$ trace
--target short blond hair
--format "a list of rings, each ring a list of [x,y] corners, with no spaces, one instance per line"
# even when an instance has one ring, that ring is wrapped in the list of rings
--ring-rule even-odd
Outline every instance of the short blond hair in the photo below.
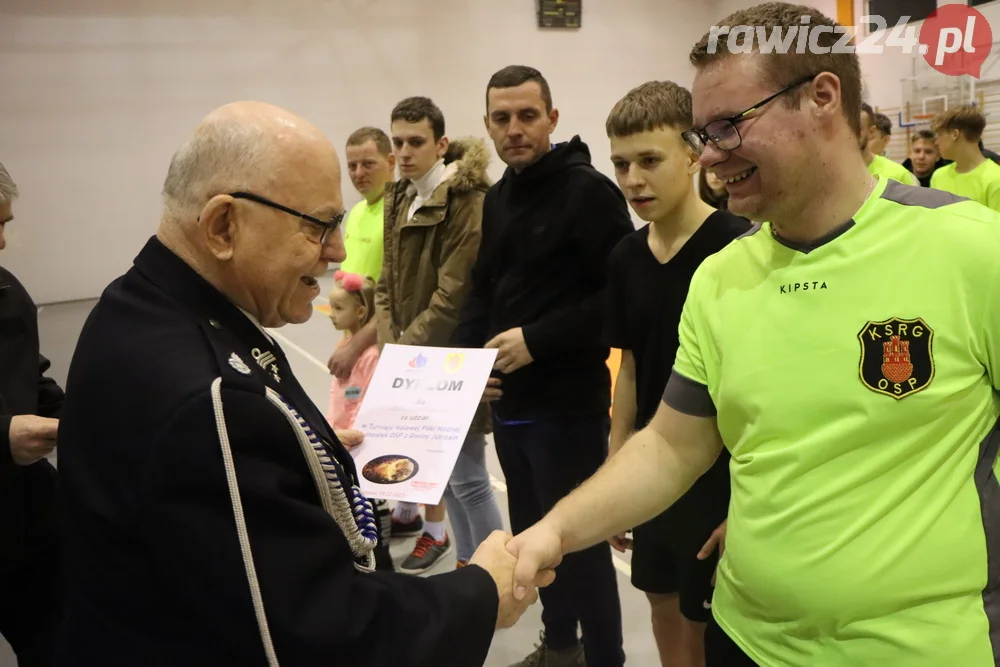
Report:
[[[351,133],[346,143],[346,147],[361,146],[371,140],[380,154],[384,157],[388,157],[392,152],[392,147],[390,139],[383,130],[373,127],[363,127]]]
[[[671,127],[683,132],[691,129],[693,123],[691,95],[689,91],[675,83],[667,81],[651,81],[634,88],[618,101],[609,114],[606,123],[606,130],[609,137],[622,137],[666,127]]]
[[[976,105],[966,104],[941,113],[932,120],[930,129],[939,134],[943,131],[959,130],[963,137],[969,142],[978,143],[982,137],[986,126],[986,118]]]
[[[862,96],[862,83],[860,63],[856,53],[834,53],[830,50],[840,40],[844,30],[839,24],[811,7],[781,2],[768,2],[736,12],[721,21],[718,27],[731,28],[747,26],[771,35],[774,31],[798,28],[828,27],[834,29],[811,37],[824,53],[799,53],[795,48],[786,53],[760,53],[758,40],[753,38],[754,53],[763,57],[763,71],[766,82],[777,90],[823,72],[830,72],[839,78],[841,86],[841,100],[844,116],[855,134],[861,134],[860,120]],[[693,48],[689,57],[692,64],[699,70],[724,59],[738,55],[729,51],[728,40],[721,38],[714,27]],[[800,91],[791,91],[785,104],[797,105],[802,97]],[[807,17],[809,21],[804,25],[801,20]]]

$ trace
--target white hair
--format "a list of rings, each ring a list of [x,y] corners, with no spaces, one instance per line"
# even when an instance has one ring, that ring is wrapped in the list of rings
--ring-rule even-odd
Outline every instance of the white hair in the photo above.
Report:
[[[217,195],[240,191],[252,191],[274,177],[275,163],[268,164],[270,149],[263,130],[259,125],[234,118],[216,119],[200,127],[174,154],[162,190],[165,205],[174,218],[193,220],[208,200]]]
[[[18,187],[2,163],[0,163],[0,204],[11,202],[16,199],[19,195]]]

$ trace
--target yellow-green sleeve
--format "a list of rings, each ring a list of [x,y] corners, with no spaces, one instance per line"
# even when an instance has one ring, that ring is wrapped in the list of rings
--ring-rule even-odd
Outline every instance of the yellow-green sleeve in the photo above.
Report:
[[[991,210],[1000,212],[1000,179],[994,179],[986,184],[986,196],[985,203]]]
[[[986,293],[986,298],[983,305],[984,311],[985,334],[986,371],[995,389],[1000,390],[1000,308],[997,303],[1000,299],[1000,265],[994,272],[993,278]]]

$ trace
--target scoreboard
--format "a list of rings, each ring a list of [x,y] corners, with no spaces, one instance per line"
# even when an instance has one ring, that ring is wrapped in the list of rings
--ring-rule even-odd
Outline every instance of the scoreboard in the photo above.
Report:
[[[538,0],[538,28],[557,28],[572,29],[581,27],[582,0]]]

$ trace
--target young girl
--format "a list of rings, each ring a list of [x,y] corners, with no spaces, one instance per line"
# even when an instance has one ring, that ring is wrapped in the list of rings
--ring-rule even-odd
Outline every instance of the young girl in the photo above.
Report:
[[[350,450],[363,442],[363,433],[353,428],[355,419],[378,361],[379,353],[376,345],[372,345],[361,354],[347,378],[343,379],[334,376],[331,387],[328,420],[343,445]],[[335,275],[335,285],[330,294],[331,318],[334,328],[345,334],[339,343],[338,347],[368,323],[374,314],[374,280],[356,274],[337,271]]]
[[[363,432],[353,428],[355,419],[377,364],[379,356],[377,345],[371,345],[360,355],[348,378],[342,380],[334,375],[331,386],[329,411],[327,418],[341,443],[349,450],[359,446],[364,440]],[[331,318],[334,328],[345,334],[337,346],[342,344],[369,322],[374,315],[374,280],[356,274],[337,271],[335,275],[335,285],[330,294]],[[376,569],[390,571],[394,569],[388,546],[391,530],[391,512],[386,500],[372,499],[378,517],[380,530],[379,543],[375,550]]]

